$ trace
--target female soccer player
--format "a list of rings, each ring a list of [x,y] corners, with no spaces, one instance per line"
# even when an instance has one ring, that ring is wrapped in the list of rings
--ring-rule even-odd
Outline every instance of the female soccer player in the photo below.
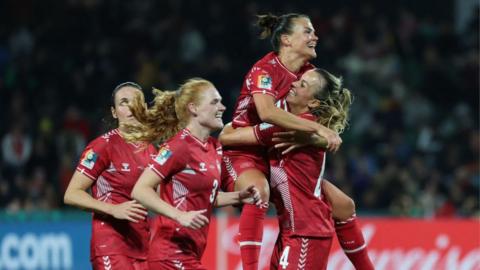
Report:
[[[297,130],[315,133],[327,139],[329,151],[336,151],[341,144],[341,140],[337,133],[316,122],[296,116],[275,106],[276,101],[286,96],[292,83],[298,80],[305,71],[315,68],[308,61],[316,57],[315,47],[318,40],[308,16],[300,14],[287,14],[282,16],[264,15],[258,16],[257,24],[262,30],[261,37],[265,38],[270,36],[273,50],[257,62],[247,74],[235,107],[232,123],[233,128],[257,125],[263,122],[277,125],[290,130]],[[263,201],[268,202],[269,198],[269,191],[267,179],[269,171],[264,149],[258,146],[247,148],[230,147],[225,149],[227,167],[235,181],[235,189],[239,190],[254,183],[259,190]],[[260,250],[263,234],[263,221],[267,209],[249,205],[245,205],[242,210],[238,236],[244,270],[257,270]]]
[[[334,232],[332,216],[328,200],[332,196],[337,196],[336,192],[341,192],[323,179],[323,171],[325,163],[325,152],[322,148],[304,147],[283,155],[275,149],[269,152],[271,176],[272,200],[277,208],[280,227],[280,231],[271,261],[271,269],[326,269],[328,254]],[[343,130],[347,122],[349,107],[351,103],[350,91],[342,88],[340,80],[326,71],[321,69],[309,70],[302,75],[301,79],[293,84],[288,96],[279,103],[291,112],[304,118],[315,120],[339,132]],[[231,145],[248,144],[273,146],[272,133],[282,131],[281,127],[263,123],[252,127],[247,127],[234,129],[226,127],[220,137],[222,144]],[[373,265],[358,265],[356,269],[373,269]],[[325,139],[324,146],[328,145]]]
[[[91,258],[93,269],[112,269],[145,270],[149,268],[146,262],[149,236],[149,228],[146,218],[147,212],[144,207],[131,198],[130,194],[135,183],[150,159],[157,152],[153,146],[139,141],[130,143],[125,141],[124,136],[128,133],[124,124],[135,124],[136,120],[129,109],[129,105],[135,96],[139,94],[143,102],[143,96],[141,88],[138,84],[127,82],[119,85],[113,90],[111,110],[112,116],[118,120],[118,128],[114,129],[90,142],[84,151],[74,174],[64,195],[64,203],[71,205],[93,212],[91,247]],[[91,188],[91,195],[86,191]]]
[[[153,224],[148,260],[150,269],[205,269],[201,264],[201,258],[206,245],[209,219],[214,206],[222,206],[243,203],[253,203],[257,207],[261,203],[258,191],[252,185],[238,192],[217,192],[221,189],[231,191],[233,183],[223,182],[221,175],[222,149],[217,140],[210,136],[211,132],[223,128],[222,116],[225,108],[221,101],[221,97],[212,83],[202,79],[190,79],[175,92],[165,92],[155,91],[155,103],[152,108],[146,109],[142,103],[134,103],[132,111],[146,129],[140,130],[132,137],[139,139],[151,141],[168,139],[162,146],[148,167],[140,177],[132,192],[133,197],[148,208],[160,214]]]

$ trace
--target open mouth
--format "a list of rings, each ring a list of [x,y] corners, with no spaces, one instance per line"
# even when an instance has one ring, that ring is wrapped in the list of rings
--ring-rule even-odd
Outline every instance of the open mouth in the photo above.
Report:
[[[221,119],[223,115],[223,112],[218,112],[215,114],[215,118],[220,118]]]
[[[289,95],[292,96],[296,96],[297,95],[296,91],[292,88],[291,90],[290,88]]]

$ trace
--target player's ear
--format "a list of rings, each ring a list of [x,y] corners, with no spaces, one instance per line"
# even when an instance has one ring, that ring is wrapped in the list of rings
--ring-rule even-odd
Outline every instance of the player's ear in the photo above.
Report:
[[[115,109],[112,105],[111,108],[112,117],[115,119],[119,118],[118,117],[116,113]]]
[[[284,34],[280,36],[281,43],[285,46],[287,46],[287,47],[291,45],[291,40],[289,35],[285,34]]]
[[[195,104],[192,102],[191,102],[187,104],[188,109],[191,114],[195,117],[198,115],[197,112],[197,108],[196,104]]]
[[[320,106],[321,103],[320,100],[317,99],[313,99],[309,101],[307,105],[309,109],[314,109]]]

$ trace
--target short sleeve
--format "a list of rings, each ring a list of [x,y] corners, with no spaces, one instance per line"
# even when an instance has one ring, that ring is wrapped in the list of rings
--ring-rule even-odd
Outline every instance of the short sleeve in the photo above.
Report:
[[[276,82],[273,77],[273,72],[265,68],[258,67],[254,67],[250,72],[247,78],[247,87],[251,95],[256,94],[267,94],[272,96],[276,99],[277,98],[276,87],[275,88]]]
[[[179,172],[184,169],[187,163],[187,157],[189,156],[187,152],[187,147],[183,144],[178,143],[174,141],[170,141],[161,145],[156,156],[153,157],[150,163],[149,167],[163,179],[168,181],[171,177],[173,175]]]
[[[76,169],[78,171],[94,181],[106,170],[110,159],[108,149],[108,142],[102,138],[98,138],[90,143],[85,149],[82,154],[79,162]]]

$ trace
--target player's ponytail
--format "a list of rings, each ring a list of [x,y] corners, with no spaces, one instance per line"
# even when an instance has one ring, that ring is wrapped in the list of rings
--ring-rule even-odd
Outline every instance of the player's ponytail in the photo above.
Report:
[[[271,14],[261,15],[257,15],[257,21],[256,25],[261,29],[260,39],[264,39],[270,36],[273,50],[278,54],[281,44],[281,35],[286,34],[291,34],[293,31],[294,19],[301,18],[305,18],[309,19],[308,15],[294,13],[290,13],[279,16],[276,16]]]
[[[153,89],[154,99],[152,106],[148,109],[145,104],[138,95],[130,105],[130,109],[133,115],[140,123],[140,125],[134,125],[130,124],[125,126],[127,131],[124,135],[125,138],[130,141],[143,141],[151,143],[159,143],[172,136],[181,129],[180,122],[175,113],[175,91],[162,91],[158,89]]]
[[[200,78],[188,79],[177,91],[163,91],[156,89],[153,90],[154,98],[153,105],[148,109],[144,103],[142,103],[140,98],[135,98],[130,108],[134,116],[142,125],[127,125],[128,131],[125,136],[128,141],[144,141],[152,143],[160,143],[170,138],[186,126],[190,118],[190,113],[188,110],[188,104],[193,103],[198,104],[200,100],[200,93],[206,87],[214,85],[210,82]]]
[[[279,17],[276,16],[271,14],[268,14],[264,15],[257,15],[257,21],[256,25],[261,29],[260,37],[261,39],[265,39],[272,35],[273,32],[279,22]]]

